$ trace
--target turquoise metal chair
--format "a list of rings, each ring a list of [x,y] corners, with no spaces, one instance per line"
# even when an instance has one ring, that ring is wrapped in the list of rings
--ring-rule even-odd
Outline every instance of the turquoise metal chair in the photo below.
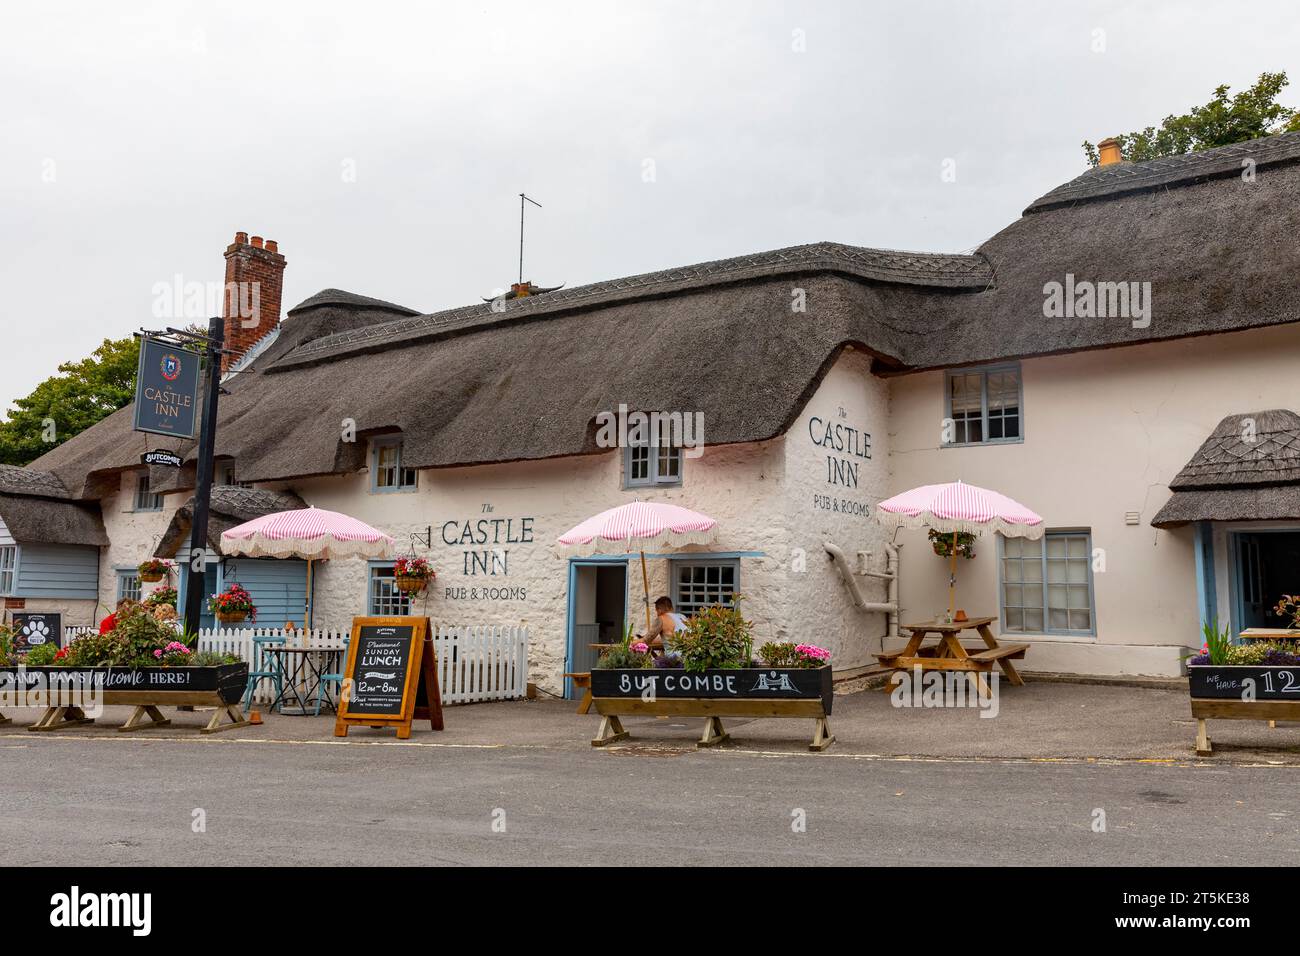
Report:
[[[250,708],[254,691],[259,682],[264,679],[270,680],[274,688],[274,700],[278,700],[283,692],[284,678],[281,660],[278,656],[265,651],[266,646],[281,645],[285,642],[282,636],[254,636],[252,640],[253,645],[251,666],[244,696],[243,708],[246,712]]]
[[[325,693],[327,683],[336,685],[340,688],[345,677],[345,673],[328,673],[322,674],[318,685],[318,689],[314,712],[313,716],[319,716]],[[347,651],[350,640],[350,635],[344,638],[342,660],[346,667]]]

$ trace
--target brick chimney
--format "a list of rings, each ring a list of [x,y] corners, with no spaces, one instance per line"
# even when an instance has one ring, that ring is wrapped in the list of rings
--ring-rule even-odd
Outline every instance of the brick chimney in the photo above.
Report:
[[[226,263],[223,313],[225,346],[237,354],[223,357],[223,372],[258,341],[278,325],[281,317],[282,283],[286,260],[278,251],[278,244],[273,240],[265,240],[260,236],[250,236],[245,232],[236,232],[234,241],[224,252]]]
[[[1106,166],[1119,163],[1123,161],[1122,153],[1119,140],[1113,138],[1103,139],[1098,145],[1099,155],[1099,166]]]

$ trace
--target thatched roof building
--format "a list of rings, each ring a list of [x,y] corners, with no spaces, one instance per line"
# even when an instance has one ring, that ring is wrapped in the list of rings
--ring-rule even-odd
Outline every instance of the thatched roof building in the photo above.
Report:
[[[595,452],[593,417],[622,403],[641,410],[698,409],[705,414],[710,445],[770,439],[787,429],[842,349],[850,344],[875,356],[881,374],[1102,348],[1300,321],[1300,247],[1293,239],[1300,231],[1300,132],[1183,157],[1093,170],[1042,197],[1013,223],[967,256],[909,253],[818,243],[430,314],[337,290],[322,291],[291,310],[276,339],[247,371],[231,379],[223,402],[216,454],[237,460],[241,480],[261,482],[354,471],[362,466],[363,442],[344,441],[342,422],[355,421],[359,437],[401,431],[406,466],[424,468],[528,460]],[[37,461],[79,496],[96,497],[118,471],[138,468],[144,438],[132,432],[132,410],[127,407]],[[1151,282],[1153,320],[1143,328],[1123,319],[1061,320],[1044,316],[1044,285],[1070,275],[1078,280]],[[154,469],[155,489],[192,487],[193,466],[180,470]],[[652,382],[645,369],[663,366],[676,370],[668,382]],[[1244,159],[1255,160],[1253,182],[1240,179]],[[806,295],[806,313],[791,309],[797,288]],[[191,443],[176,449],[192,460]]]
[[[109,543],[99,510],[70,500],[68,490],[56,476],[48,472],[0,464],[0,518],[12,538],[20,544],[47,544],[104,546]]]
[[[258,517],[277,512],[307,508],[306,504],[298,495],[288,492],[279,492],[228,485],[215,485],[211,492],[207,542],[208,547],[218,555],[222,554],[221,535],[232,528]],[[192,496],[187,502],[178,508],[155,550],[155,557],[166,559],[174,557],[189,540],[193,519],[194,500]]]
[[[1288,410],[1277,409],[1226,416],[1170,484],[1174,494],[1151,522],[1156,527],[1171,528],[1195,521],[1280,520],[1300,519],[1300,415]]]

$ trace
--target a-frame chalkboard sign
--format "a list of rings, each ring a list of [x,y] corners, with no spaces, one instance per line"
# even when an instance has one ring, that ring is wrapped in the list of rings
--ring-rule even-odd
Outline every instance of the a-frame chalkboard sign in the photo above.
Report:
[[[344,672],[344,677],[335,728],[335,736],[347,736],[349,726],[394,727],[400,740],[409,738],[413,719],[429,719],[433,730],[443,730],[442,706],[436,671],[436,660],[428,617],[354,617]]]

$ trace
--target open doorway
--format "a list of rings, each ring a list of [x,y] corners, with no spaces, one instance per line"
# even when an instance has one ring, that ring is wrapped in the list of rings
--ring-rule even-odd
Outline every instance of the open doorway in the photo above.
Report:
[[[566,671],[575,673],[590,672],[600,652],[591,645],[615,643],[622,640],[625,626],[627,603],[627,564],[625,558],[614,561],[571,561],[569,575],[568,648]],[[565,695],[571,699],[579,696],[569,679],[565,681]]]
[[[1235,607],[1239,629],[1252,628],[1285,628],[1290,621],[1276,615],[1273,610],[1283,594],[1300,594],[1300,529],[1283,531],[1239,532],[1233,535],[1236,570],[1236,596]]]

